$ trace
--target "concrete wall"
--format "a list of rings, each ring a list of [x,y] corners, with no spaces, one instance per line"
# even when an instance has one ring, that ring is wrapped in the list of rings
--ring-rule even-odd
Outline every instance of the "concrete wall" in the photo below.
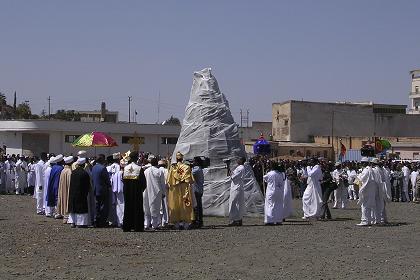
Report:
[[[273,140],[278,141],[292,141],[290,136],[291,110],[291,102],[286,102],[281,104],[273,104],[272,109],[272,130]]]
[[[306,142],[314,142],[314,136],[355,137],[420,137],[420,115],[414,115],[398,113],[373,113],[375,105],[363,104],[345,104],[290,101],[280,104],[273,104],[273,132],[274,140],[279,141]],[[288,118],[289,132],[284,121]]]

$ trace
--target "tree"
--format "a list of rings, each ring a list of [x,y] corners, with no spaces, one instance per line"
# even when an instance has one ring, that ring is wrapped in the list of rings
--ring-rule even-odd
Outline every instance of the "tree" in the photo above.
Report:
[[[176,125],[180,126],[181,124],[180,120],[177,118],[173,116],[170,117],[170,118],[163,122],[163,125]]]
[[[54,119],[69,121],[80,121],[80,115],[79,113],[74,111],[75,110],[65,110],[61,109],[63,110],[57,110],[56,113],[51,117]]]
[[[16,108],[16,113],[15,118],[18,119],[31,119],[32,114],[31,113],[31,109],[28,104],[29,103],[20,103]]]
[[[6,101],[6,97],[4,93],[0,92],[0,105],[1,107],[7,105]]]

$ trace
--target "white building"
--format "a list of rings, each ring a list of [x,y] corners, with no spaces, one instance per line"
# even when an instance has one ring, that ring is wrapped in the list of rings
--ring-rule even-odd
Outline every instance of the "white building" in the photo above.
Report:
[[[124,123],[73,122],[52,120],[30,120],[8,121],[0,121],[0,143],[6,150],[6,154],[38,155],[42,152],[70,154],[75,154],[82,148],[74,147],[70,144],[80,135],[94,131],[104,132],[113,138],[117,143],[119,147],[107,148],[86,148],[89,156],[93,156],[99,153],[110,154],[116,152],[125,152],[133,148],[130,140],[137,136],[140,141],[140,151],[149,152],[158,155],[166,156],[172,154],[176,144],[180,131],[180,126],[175,126],[155,124],[146,124]]]
[[[411,90],[409,94],[410,101],[411,107],[409,110],[410,115],[411,114],[420,114],[420,69],[416,70],[410,71],[411,79]]]

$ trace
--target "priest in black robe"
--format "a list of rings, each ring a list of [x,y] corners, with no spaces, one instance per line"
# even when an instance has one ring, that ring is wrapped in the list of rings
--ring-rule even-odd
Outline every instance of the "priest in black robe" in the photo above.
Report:
[[[68,223],[71,223],[73,227],[85,227],[90,225],[90,220],[88,212],[88,196],[90,189],[90,178],[89,174],[85,170],[86,158],[79,158],[77,162],[77,168],[72,172],[71,177],[69,193],[68,209],[69,215],[69,219]]]
[[[138,152],[131,152],[129,156],[129,164],[124,168],[123,177],[123,182],[124,186],[123,190],[124,196],[124,213],[123,224],[122,228],[125,232],[133,230],[138,232],[144,230],[144,221],[143,198],[143,192],[146,188],[146,179],[144,173],[144,171],[137,163],[139,156]]]

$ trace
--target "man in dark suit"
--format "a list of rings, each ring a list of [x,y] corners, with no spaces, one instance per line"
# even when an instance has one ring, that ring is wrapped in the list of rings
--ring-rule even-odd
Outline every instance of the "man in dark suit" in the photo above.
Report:
[[[94,192],[95,196],[96,206],[95,227],[107,227],[107,220],[109,209],[109,197],[111,186],[109,175],[105,166],[105,155],[99,154],[96,160],[92,170],[92,179]]]

